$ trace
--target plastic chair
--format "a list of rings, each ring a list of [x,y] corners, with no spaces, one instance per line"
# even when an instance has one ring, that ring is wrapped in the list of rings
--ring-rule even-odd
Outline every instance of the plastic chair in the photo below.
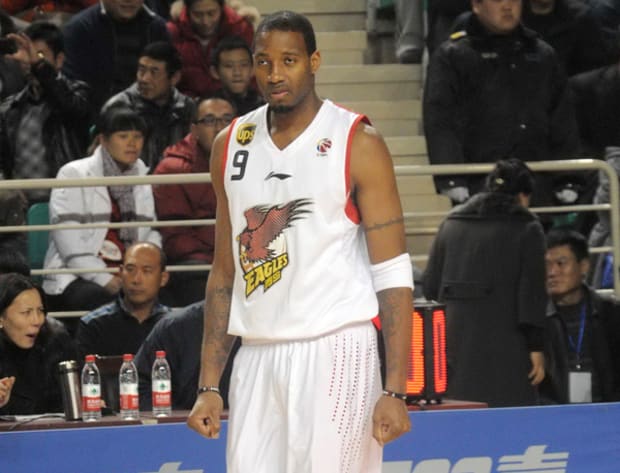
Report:
[[[42,269],[49,242],[49,231],[28,231],[28,257],[31,269]],[[28,209],[27,216],[27,225],[42,225],[49,224],[49,203],[35,203]]]

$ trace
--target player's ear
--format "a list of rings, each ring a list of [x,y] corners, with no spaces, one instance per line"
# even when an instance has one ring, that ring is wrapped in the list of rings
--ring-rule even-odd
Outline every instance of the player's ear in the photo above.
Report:
[[[311,72],[315,75],[321,64],[321,57],[320,52],[317,50],[311,54],[310,58]]]

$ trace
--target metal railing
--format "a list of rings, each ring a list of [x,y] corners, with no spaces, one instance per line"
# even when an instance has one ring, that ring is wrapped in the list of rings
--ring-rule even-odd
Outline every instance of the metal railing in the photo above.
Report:
[[[609,176],[610,192],[610,203],[553,207],[539,207],[530,209],[536,213],[557,213],[599,211],[610,211],[611,233],[611,246],[592,248],[592,253],[613,252],[614,263],[620,261],[620,200],[618,179],[615,170],[604,161],[588,159],[532,162],[526,163],[535,172],[588,171],[595,170],[604,172]],[[210,182],[210,176],[207,172],[195,174],[182,174],[64,179],[0,180],[0,189],[14,189],[23,190],[47,188],[108,186],[114,185],[167,184],[192,184]],[[40,225],[8,226],[0,227],[0,233],[31,231],[47,231],[63,229],[151,227],[211,225],[215,224],[215,219],[195,219],[191,220],[173,220],[142,222],[125,222],[71,223]],[[488,174],[495,165],[491,164],[395,166],[396,176],[421,175],[476,174]],[[92,272],[116,272],[114,268],[80,269],[64,268],[62,269],[32,269],[32,275],[39,276],[55,273],[65,273],[76,274]],[[210,264],[202,265],[168,265],[168,271],[202,271],[212,269]],[[406,223],[417,217],[444,217],[447,212],[406,212],[404,215]],[[408,235],[434,235],[437,231],[437,227],[427,227],[417,228],[406,225]],[[614,295],[618,298],[620,294],[620,280],[614,270]],[[421,261],[427,258],[427,254],[412,254],[412,260]],[[74,313],[61,313],[61,315],[80,315],[84,312]]]

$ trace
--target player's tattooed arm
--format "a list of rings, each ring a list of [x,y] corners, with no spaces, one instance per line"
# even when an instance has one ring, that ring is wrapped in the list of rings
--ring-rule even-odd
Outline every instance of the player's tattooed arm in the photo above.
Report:
[[[232,294],[232,286],[217,286],[208,290],[207,300],[205,311],[203,354],[203,361],[207,361],[215,373],[219,373],[220,377],[225,366],[234,340],[234,336],[228,335],[227,332]]]
[[[386,352],[386,377],[385,388],[397,392],[405,392],[406,388],[405,384],[407,375],[407,365],[410,342],[411,329],[410,324],[410,316],[412,305],[412,300],[411,288],[388,288],[377,293],[381,323],[382,335],[384,339]]]
[[[365,225],[364,228],[367,233],[374,231],[381,230],[391,226],[398,225],[404,225],[404,218],[401,216],[395,218],[388,220],[384,222],[379,222]]]

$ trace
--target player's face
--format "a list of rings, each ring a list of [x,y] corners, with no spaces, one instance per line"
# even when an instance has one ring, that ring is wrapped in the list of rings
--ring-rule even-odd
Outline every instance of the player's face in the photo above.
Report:
[[[227,51],[220,52],[219,64],[217,69],[218,75],[224,87],[234,94],[245,95],[249,88],[252,77],[252,60],[246,49],[235,49]]]
[[[518,25],[521,18],[522,4],[522,0],[473,0],[472,5],[472,9],[480,21],[490,32],[498,34],[506,34],[512,32]]]
[[[308,97],[314,88],[314,76],[320,65],[320,54],[316,51],[308,55],[302,33],[297,32],[281,31],[275,30],[259,34],[255,40],[254,58],[256,79],[259,89],[273,112],[288,112],[293,110]]]
[[[122,169],[127,169],[136,162],[139,157],[143,147],[144,139],[142,132],[137,130],[122,130],[113,133],[108,136],[102,136],[102,145],[118,165]]]
[[[202,38],[207,39],[213,36],[217,31],[221,17],[222,12],[222,8],[216,0],[198,0],[192,4],[188,11],[189,20],[193,31]]]
[[[192,133],[196,138],[198,144],[207,155],[209,155],[216,135],[231,122],[234,116],[234,110],[228,101],[214,98],[202,101],[198,109],[197,119],[192,125]]]
[[[584,277],[587,273],[589,268],[589,263],[587,259],[579,262],[569,245],[562,245],[548,249],[545,256],[547,279],[547,291],[553,300],[558,300],[578,290],[581,286]]]

